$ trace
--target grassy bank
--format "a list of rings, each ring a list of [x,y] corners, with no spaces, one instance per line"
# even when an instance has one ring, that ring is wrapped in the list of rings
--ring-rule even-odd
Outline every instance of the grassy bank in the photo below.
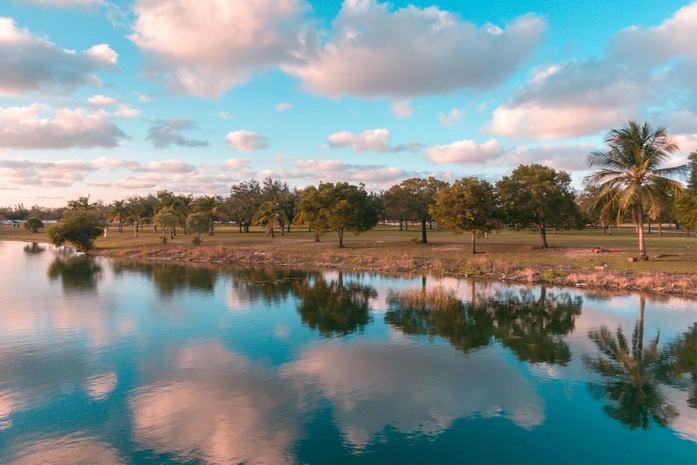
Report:
[[[627,258],[638,256],[638,240],[633,228],[616,229],[612,236],[603,234],[602,230],[567,231],[548,235],[550,249],[540,250],[538,233],[505,231],[478,242],[479,253],[473,257],[469,252],[469,236],[455,236],[448,231],[429,231],[429,244],[416,243],[421,234],[417,228],[400,232],[396,227],[381,226],[360,236],[346,236],[344,249],[338,249],[334,236],[327,234],[317,243],[306,228],[299,228],[274,239],[265,236],[261,228],[252,228],[250,232],[240,234],[237,227],[217,227],[214,236],[202,236],[202,246],[194,247],[191,242],[193,236],[180,233],[165,245],[148,227],[135,238],[132,227],[124,228],[123,234],[113,227],[109,228],[108,235],[97,240],[98,253],[107,256],[229,263],[336,267],[378,271],[423,273],[458,276],[471,275],[519,281],[639,290],[697,296],[697,239],[673,230],[664,230],[664,235],[647,234],[648,262],[629,262]],[[45,233],[32,234],[22,229],[0,226],[0,240],[46,240]],[[617,251],[597,254],[591,250],[595,247]]]

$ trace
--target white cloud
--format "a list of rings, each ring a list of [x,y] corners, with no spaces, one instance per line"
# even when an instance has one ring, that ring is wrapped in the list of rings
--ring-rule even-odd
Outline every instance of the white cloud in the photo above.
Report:
[[[332,134],[327,138],[330,148],[351,147],[355,153],[360,154],[370,151],[380,153],[391,152],[392,148],[389,142],[390,131],[384,127],[383,129],[367,130],[357,135],[346,131]]]
[[[526,84],[515,90],[512,96],[494,111],[492,122],[483,129],[501,136],[542,140],[559,139],[591,134],[624,124],[631,119],[640,119],[655,106],[668,106],[678,109],[692,106],[696,97],[697,50],[694,46],[694,27],[697,16],[697,2],[681,9],[659,26],[651,28],[631,27],[617,33],[611,41],[607,55],[543,66],[535,70]]]
[[[288,110],[294,107],[293,106],[292,104],[287,102],[283,102],[276,105],[275,106],[275,110],[280,112],[281,111],[282,111]]]
[[[384,188],[400,180],[415,176],[414,172],[409,172],[400,167],[387,167],[383,165],[373,165],[349,164],[337,159],[313,159],[311,160],[297,160],[293,164],[302,171],[295,173],[285,171],[279,174],[288,174],[292,177],[303,178],[315,181],[336,182],[344,182],[349,181],[366,183],[369,188]]]
[[[426,153],[427,158],[435,163],[480,164],[484,164],[491,163],[500,158],[504,151],[497,140],[492,139],[484,143],[478,144],[472,140],[463,140],[452,143],[448,145],[438,145],[427,148]]]
[[[120,129],[111,122],[108,115],[99,111],[92,113],[80,108],[73,110],[62,108],[51,109],[48,105],[35,103],[28,106],[20,107],[0,108],[0,147],[18,149],[62,149],[76,147],[85,149],[99,147],[111,148],[119,145],[121,140],[127,137]]]
[[[412,117],[413,113],[413,109],[410,105],[408,100],[399,100],[401,101],[396,101],[391,104],[390,110],[394,117],[399,119]]]
[[[94,167],[101,168],[124,169],[133,170],[142,166],[139,162],[128,160],[124,160],[106,157],[100,157],[92,161],[92,164]]]
[[[108,97],[101,95],[94,95],[88,99],[88,102],[92,108],[101,109],[112,106],[116,106],[118,107],[117,111],[113,113],[113,117],[124,118],[134,118],[140,115],[141,111],[133,108],[121,100],[112,97]]]
[[[140,171],[147,172],[173,174],[190,173],[196,170],[195,166],[179,160],[170,159],[172,160],[156,161],[152,161],[145,165],[131,169],[134,171]]]
[[[90,163],[83,160],[65,160],[56,162],[50,161],[35,161],[20,159],[18,160],[0,160],[0,182],[7,183],[13,185],[23,185],[49,187],[68,187],[72,185],[76,182],[83,181],[86,175],[95,169]]]
[[[466,110],[461,110],[454,108],[446,115],[440,111],[439,116],[439,120],[442,125],[449,127],[453,127],[459,125],[461,120],[466,114]]]
[[[281,69],[301,79],[304,88],[316,94],[335,97],[345,94],[363,98],[382,96],[403,99],[426,95],[449,93],[464,88],[489,89],[498,85],[522,66],[541,42],[545,24],[543,20],[533,15],[521,16],[503,29],[487,24],[479,28],[454,14],[435,7],[419,8],[412,5],[390,12],[390,5],[372,0],[350,0],[343,3],[340,13],[333,23],[333,37],[318,51],[310,51],[302,63],[284,65]]]
[[[303,12],[309,8],[303,0],[137,0],[134,9],[136,17],[133,34],[129,37],[138,47],[149,55],[146,74],[155,77],[163,75],[169,91],[176,94],[185,94],[203,97],[218,97],[234,86],[242,84],[249,80],[254,72],[260,73],[283,62],[296,61],[299,51],[305,47],[304,27],[301,21]]]
[[[234,119],[234,116],[225,111],[220,111],[217,115],[222,118],[225,119]]]
[[[248,168],[251,161],[250,159],[241,159],[229,158],[222,163],[221,166],[222,169],[228,171],[238,171],[245,168]]]
[[[27,29],[16,28],[13,18],[0,17],[0,62],[12,65],[4,66],[0,76],[0,95],[9,96],[20,96],[32,91],[69,93],[77,87],[88,85],[100,85],[99,79],[91,73],[100,70],[117,70],[117,53],[105,44],[94,46],[87,50],[79,53],[61,47],[47,40],[33,36]]]
[[[259,150],[268,148],[268,139],[261,135],[251,131],[243,130],[238,130],[227,134],[225,141],[229,146],[245,152],[253,152]]]
[[[154,125],[149,130],[147,140],[152,141],[155,148],[160,149],[168,148],[174,145],[182,147],[205,147],[211,144],[205,140],[198,140],[186,139],[180,132],[197,129],[198,125],[191,118],[185,117],[180,117],[167,120],[156,121]]]

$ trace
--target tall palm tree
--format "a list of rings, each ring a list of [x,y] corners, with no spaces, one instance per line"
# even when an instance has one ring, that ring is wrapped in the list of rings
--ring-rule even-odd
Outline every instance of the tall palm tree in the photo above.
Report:
[[[219,212],[219,208],[221,203],[218,196],[204,196],[198,200],[196,208],[197,212],[199,212],[205,215],[209,218],[210,228],[208,235],[213,236],[214,234],[214,221],[217,216]]]
[[[128,216],[129,210],[125,200],[117,200],[112,203],[109,214],[111,221],[116,221],[118,224],[119,232],[122,233],[122,227],[124,219]]]
[[[280,208],[279,204],[275,204],[269,201],[265,201],[260,207],[252,222],[254,224],[266,224],[266,235],[270,235],[275,238],[274,229],[275,226],[284,224],[288,222],[287,216],[284,210]]]
[[[655,216],[660,210],[660,201],[667,193],[681,191],[683,185],[668,177],[687,174],[688,169],[687,165],[672,167],[662,167],[670,159],[670,154],[678,150],[678,145],[668,136],[665,128],[653,129],[647,122],[642,126],[631,120],[628,127],[612,130],[605,139],[608,149],[593,152],[589,157],[589,166],[600,168],[585,179],[589,185],[601,187],[597,201],[609,204],[616,202],[620,215],[627,211],[631,210],[638,229],[640,246],[640,259],[647,260],[643,228],[644,216],[644,207],[648,210],[649,216]]]

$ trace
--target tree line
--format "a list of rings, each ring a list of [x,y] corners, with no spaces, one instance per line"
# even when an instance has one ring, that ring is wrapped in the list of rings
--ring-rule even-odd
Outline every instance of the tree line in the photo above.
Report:
[[[345,231],[357,234],[370,230],[380,222],[394,222],[401,230],[411,223],[421,224],[421,243],[428,243],[427,231],[435,227],[448,229],[456,234],[469,233],[471,237],[471,252],[476,253],[476,239],[505,227],[517,230],[532,228],[538,231],[541,248],[548,248],[546,232],[581,228],[588,224],[600,226],[611,235],[613,226],[630,220],[636,225],[641,258],[646,259],[644,223],[656,223],[661,234],[661,224],[672,223],[688,231],[697,229],[697,152],[691,154],[687,165],[665,167],[671,156],[678,148],[663,128],[654,129],[647,123],[640,125],[631,121],[627,127],[611,130],[606,139],[606,148],[589,154],[589,166],[598,169],[585,179],[583,191],[578,192],[572,188],[569,173],[538,164],[520,165],[510,174],[493,183],[473,176],[463,178],[451,184],[433,177],[408,179],[381,192],[367,192],[363,184],[353,185],[345,182],[325,183],[300,189],[291,187],[285,182],[268,178],[261,182],[253,179],[232,185],[229,196],[207,196],[179,195],[166,190],[144,196],[135,195],[107,204],[100,201],[91,204],[85,197],[69,202],[64,210],[35,207],[28,211],[22,206],[0,209],[0,215],[12,220],[34,218],[38,220],[61,217],[61,223],[50,228],[49,235],[57,238],[57,243],[74,241],[57,233],[88,221],[95,222],[91,232],[82,232],[81,247],[88,251],[93,245],[88,238],[102,233],[103,221],[117,224],[120,233],[125,223],[132,224],[136,235],[147,225],[156,234],[161,227],[163,243],[176,236],[178,227],[184,234],[197,233],[196,243],[200,243],[200,233],[214,235],[216,224],[226,222],[238,225],[240,233],[247,233],[251,225],[264,225],[268,236],[289,232],[291,225],[306,225],[318,238],[333,232],[342,248]],[[686,189],[677,179],[681,176],[689,177]],[[30,225],[36,231],[36,221]]]

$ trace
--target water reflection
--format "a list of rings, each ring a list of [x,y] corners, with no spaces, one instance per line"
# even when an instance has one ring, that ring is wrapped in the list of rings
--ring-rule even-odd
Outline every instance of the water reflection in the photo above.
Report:
[[[80,256],[56,257],[48,268],[47,274],[51,281],[60,279],[62,283],[63,288],[66,292],[73,291],[90,291],[95,289],[98,281],[100,279],[102,269],[97,263],[94,257],[86,255]]]
[[[361,331],[371,320],[369,309],[369,303],[370,299],[377,297],[377,292],[371,287],[352,280],[347,282],[344,279],[343,273],[339,272],[336,279],[327,278],[318,272],[312,278],[295,282],[294,291],[299,300],[298,311],[303,322],[310,328],[319,332],[323,337],[345,336],[356,331]]]
[[[667,384],[689,391],[689,396],[686,403],[693,409],[697,409],[697,322],[690,329],[677,337],[664,348],[660,353],[657,373],[658,378]]]
[[[214,291],[217,280],[218,272],[210,267],[193,264],[189,265],[184,265],[165,263],[150,264],[140,262],[116,261],[112,264],[115,275],[121,275],[127,272],[139,274],[150,278],[159,291],[161,295],[170,296],[178,292],[188,290],[210,293]]]
[[[44,252],[46,249],[46,247],[41,245],[41,244],[36,242],[32,242],[31,244],[26,245],[23,249],[23,251],[27,254],[38,254]]]
[[[9,465],[32,465],[41,464],[64,465],[90,465],[94,464],[107,465],[116,465],[128,463],[118,453],[115,449],[98,438],[79,433],[56,438],[32,439],[20,444],[10,460]]]
[[[603,355],[584,357],[584,362],[587,367],[599,374],[605,379],[604,383],[590,383],[589,387],[596,398],[610,401],[603,407],[608,416],[626,425],[631,429],[641,428],[647,431],[652,421],[662,427],[668,426],[678,415],[677,410],[668,401],[659,384],[656,374],[659,360],[658,336],[649,342],[648,347],[644,348],[644,316],[645,300],[642,296],[640,303],[640,314],[629,342],[619,326],[614,337],[605,325],[598,330],[591,330],[588,335]]]
[[[463,302],[451,295],[444,295],[444,291],[436,289],[413,290],[395,293],[388,297],[392,307],[385,317],[385,321],[407,334],[416,335],[440,336],[447,340],[456,348],[466,353],[477,348],[486,347],[495,339],[512,351],[520,360],[536,363],[547,363],[565,365],[571,360],[571,352],[563,337],[573,331],[576,318],[581,314],[582,300],[579,296],[573,297],[568,292],[550,293],[542,286],[539,297],[527,290],[517,293],[507,292],[484,298],[473,292],[473,301]]]
[[[167,370],[158,379],[137,389],[128,403],[133,416],[133,435],[140,447],[161,454],[173,454],[178,461],[224,464],[253,463],[281,464],[294,462],[289,451],[298,434],[300,420],[293,407],[295,399],[285,383],[274,376],[274,371],[262,366],[253,366],[248,359],[229,351],[217,342],[210,342],[175,350],[169,360]]]

